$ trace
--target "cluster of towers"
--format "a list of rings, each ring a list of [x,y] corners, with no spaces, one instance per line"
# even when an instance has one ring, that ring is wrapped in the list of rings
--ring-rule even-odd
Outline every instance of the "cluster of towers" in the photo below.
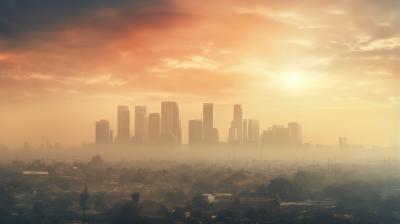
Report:
[[[131,120],[130,116],[131,112],[128,106],[118,106],[117,119],[117,135],[114,140],[112,129],[111,131],[109,121],[101,120],[96,122],[96,144],[108,144],[114,142],[120,144],[129,144],[133,143],[142,145],[147,144],[159,144],[178,145],[182,143],[181,123],[178,104],[175,102],[166,101],[168,102],[161,102],[161,113],[153,113],[147,114],[146,106],[135,106],[134,111],[134,121],[135,133],[132,137],[130,128]],[[197,144],[210,143],[208,144],[218,143],[218,130],[213,127],[213,103],[205,103],[203,106],[203,120],[189,120],[189,144]]]
[[[188,143],[191,145],[196,145],[209,144],[207,145],[217,144],[219,140],[219,134],[218,129],[214,128],[214,124],[213,105],[212,103],[204,103],[203,106],[203,119],[201,120],[189,120],[188,127]]]
[[[101,145],[110,143],[125,144],[153,145],[157,144],[174,145],[180,145],[182,141],[181,123],[178,105],[175,101],[161,102],[161,113],[151,113],[147,114],[146,106],[134,106],[134,135],[131,134],[131,112],[129,106],[118,106],[117,115],[117,134],[115,138],[114,137],[108,121],[104,120],[97,121],[95,132],[96,143]],[[296,122],[289,123],[287,127],[281,126],[273,126],[265,131],[260,135],[259,121],[255,119],[243,119],[243,111],[241,105],[235,104],[233,108],[233,119],[230,125],[229,132],[228,143],[235,145],[257,145],[261,144],[275,146],[298,146],[302,144],[302,133],[301,126]],[[215,145],[219,143],[219,131],[214,126],[214,105],[211,103],[203,103],[203,119],[193,120],[189,120],[188,125],[188,145]]]
[[[294,147],[302,145],[302,129],[300,125],[298,123],[294,122],[289,122],[291,123],[288,123],[287,127],[283,126],[275,125],[266,130],[263,131],[263,133],[261,141],[262,144],[277,147]]]
[[[230,126],[229,131],[229,135],[228,140],[230,143],[239,145],[243,144],[247,144],[258,145],[260,136],[259,131],[259,121],[254,119],[243,119],[243,111],[241,105],[237,104],[234,107],[233,119]]]
[[[179,110],[176,102],[161,102],[161,113],[153,113],[147,114],[147,110],[146,106],[134,106],[134,121],[135,133],[132,137],[130,128],[131,126],[131,112],[129,107],[124,105],[118,106],[117,115],[117,136],[114,138],[108,121],[102,120],[96,122],[96,144],[108,144],[114,142],[120,144],[157,144],[161,143],[176,144],[181,144],[181,128]]]
[[[276,147],[296,147],[302,145],[302,128],[298,123],[294,122],[290,122],[287,127],[275,125],[266,130],[265,129],[260,137],[259,121],[255,119],[243,119],[243,111],[241,105],[237,104],[234,106],[234,110],[233,119],[230,126],[228,139],[229,143],[236,145],[259,145],[259,144]]]

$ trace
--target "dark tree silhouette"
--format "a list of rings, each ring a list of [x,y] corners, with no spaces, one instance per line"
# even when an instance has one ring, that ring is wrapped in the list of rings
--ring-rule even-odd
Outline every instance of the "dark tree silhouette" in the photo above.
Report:
[[[85,223],[85,213],[87,209],[88,205],[88,201],[90,196],[89,197],[88,188],[86,184],[85,184],[84,188],[80,195],[80,206],[82,210],[82,222]]]
[[[131,194],[131,201],[128,202],[123,204],[118,204],[113,207],[110,212],[111,223],[118,224],[130,224],[143,223],[143,221],[140,214],[141,214],[140,195],[138,192],[135,192]]]
[[[135,192],[131,194],[131,199],[134,204],[138,205],[140,201],[140,194],[137,192]]]

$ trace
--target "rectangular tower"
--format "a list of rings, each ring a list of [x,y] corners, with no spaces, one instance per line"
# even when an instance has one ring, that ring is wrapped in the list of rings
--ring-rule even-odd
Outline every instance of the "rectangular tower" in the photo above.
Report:
[[[124,105],[120,105],[119,107],[118,105],[117,120],[117,138],[118,142],[128,142],[130,138],[130,112],[129,107]]]
[[[95,143],[99,145],[101,145],[108,144],[112,142],[112,131],[111,133],[109,122],[105,120],[99,120],[101,121],[97,121],[95,125]]]
[[[136,106],[135,109],[135,142],[139,144],[143,144],[146,142],[147,138],[147,114],[146,107],[144,106]]]
[[[188,132],[189,140],[188,138],[189,145],[200,145],[203,141],[203,121],[201,120],[189,120],[188,128]]]
[[[260,133],[259,128],[259,121],[254,119],[250,119],[249,121],[248,119],[248,124],[247,141],[248,143],[254,145],[258,145],[259,141],[259,137]]]
[[[211,103],[204,103],[203,106],[203,122],[204,138],[205,142],[209,143],[212,137],[213,121],[213,104]]]
[[[230,131],[229,132],[229,141],[233,144],[242,144],[243,142],[243,114],[242,109],[240,104],[235,104],[234,107],[233,120],[231,123]]]
[[[178,106],[176,102],[168,101],[161,103],[161,137],[163,142],[167,144],[181,144],[181,130],[180,121],[179,110]]]
[[[288,124],[289,133],[290,139],[290,145],[293,146],[300,146],[302,143],[302,130],[301,125],[295,122],[291,122],[289,123]]]
[[[160,124],[160,113],[150,113],[148,117],[148,141],[151,145],[152,144],[158,143],[160,136],[161,131]]]

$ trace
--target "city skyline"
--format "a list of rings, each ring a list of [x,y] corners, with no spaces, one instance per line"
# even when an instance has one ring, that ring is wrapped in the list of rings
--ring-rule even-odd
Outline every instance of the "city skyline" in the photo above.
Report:
[[[354,143],[368,145],[400,146],[400,82],[399,67],[400,57],[399,2],[391,0],[379,1],[370,0],[330,1],[308,0],[300,2],[271,0],[229,1],[160,0],[154,1],[134,0],[130,1],[97,0],[89,1],[42,1],[8,0],[0,2],[0,126],[0,144],[16,146],[26,141],[36,145],[49,141],[75,146],[92,138],[93,118],[106,118],[118,137],[114,119],[117,105],[147,105],[147,112],[156,110],[160,101],[175,100],[183,112],[181,127],[187,131],[188,119],[201,119],[201,103],[214,101],[215,120],[213,126],[219,130],[219,139],[226,139],[229,132],[225,123],[232,122],[230,105],[240,103],[250,118],[259,118],[260,127],[283,124],[291,120],[299,121],[306,130],[303,140],[326,144],[335,144],[338,136],[346,136]],[[185,132],[181,139],[188,139]]]
[[[122,112],[124,119],[129,121],[130,125],[122,124],[125,131],[129,133],[129,140],[125,139],[125,143],[133,143],[138,144],[136,137],[136,129],[137,109],[144,110],[142,116],[144,116],[146,124],[143,128],[148,129],[150,116],[152,114],[154,119],[159,119],[159,131],[154,134],[162,138],[161,125],[161,107],[153,105],[150,106],[151,111],[147,112],[148,105],[135,105],[131,104],[131,106],[125,105],[120,105],[116,106],[115,118],[95,120],[96,126],[98,122],[107,122],[110,133],[115,143],[121,143],[118,134],[120,113]],[[204,119],[194,119],[186,116],[184,121],[180,120],[179,125],[181,125],[181,144],[189,144],[189,138],[190,121],[202,121],[207,118],[207,107],[211,108],[212,131],[216,131],[212,134],[216,135],[219,143],[232,143],[229,139],[229,130],[235,116],[235,108],[237,107],[243,110],[241,104],[223,104],[223,107],[231,109],[232,117],[224,116],[226,121],[231,120],[218,128],[214,128],[214,107],[216,104],[219,108],[221,105],[213,103],[199,103],[198,108],[194,108],[201,114],[195,117]],[[241,121],[242,129],[242,144],[246,141],[244,136],[249,129],[244,129],[244,126],[253,120],[257,125],[259,132],[258,140],[259,144],[263,144],[263,135],[272,129],[279,128],[285,128],[286,123],[288,127],[292,124],[298,125],[298,122],[294,122],[288,118],[284,118],[281,122],[259,122],[266,119],[252,119],[249,117],[243,117],[243,111],[240,111],[242,117]],[[344,135],[344,133],[339,133],[330,140],[329,143],[323,142],[313,141],[313,136],[309,134],[305,139],[300,142],[313,145],[349,145],[348,139],[351,139],[351,144],[369,146],[369,144],[363,144],[359,142],[355,142],[349,135]],[[85,144],[93,142],[96,142],[96,135],[91,132],[90,137],[81,141],[77,145]],[[41,145],[49,143],[66,144],[56,140],[46,139],[46,142],[39,142],[36,144]],[[206,132],[204,128],[203,135],[202,145],[210,144],[209,140],[207,141],[205,134]],[[180,114],[178,103],[174,101],[166,101],[164,102],[176,104],[178,108],[178,114]],[[370,144],[370,146],[384,146],[386,145]],[[147,133],[146,138],[150,137],[148,130],[145,130]],[[21,142],[21,144],[32,143],[28,141]],[[302,127],[300,127],[300,132],[302,137]],[[216,143],[214,139],[210,141]],[[201,108],[201,104],[204,106]],[[262,123],[261,127],[259,123]]]
[[[268,128],[259,127],[259,120],[251,118],[244,118],[242,105],[238,104],[233,104],[233,119],[230,123],[229,131],[227,139],[219,139],[219,130],[214,127],[214,103],[203,103],[202,114],[202,119],[189,119],[187,129],[187,140],[182,140],[182,131],[179,105],[174,101],[161,101],[161,113],[154,112],[147,114],[146,106],[143,105],[134,107],[135,119],[132,125],[129,118],[129,106],[120,104],[117,108],[117,122],[118,134],[122,128],[124,137],[123,141],[118,135],[114,140],[112,131],[108,120],[103,119],[95,122],[95,139],[93,143],[99,146],[106,146],[114,143],[118,145],[133,146],[178,146],[186,143],[191,146],[217,146],[223,143],[227,143],[232,146],[259,146],[261,145],[271,147],[303,147],[302,126],[296,122],[288,122],[286,127],[279,125],[274,125]],[[338,142],[340,147],[344,149],[344,138],[347,146],[347,138],[339,137]],[[131,135],[125,136],[128,131],[130,126],[135,126],[135,132]],[[311,145],[311,143],[306,144]]]

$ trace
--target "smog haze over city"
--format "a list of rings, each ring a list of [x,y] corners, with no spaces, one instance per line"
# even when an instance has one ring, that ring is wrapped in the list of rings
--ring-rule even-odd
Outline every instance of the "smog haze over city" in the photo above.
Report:
[[[173,224],[306,223],[400,223],[400,0],[306,0],[302,1],[272,0],[1,0],[0,5],[0,224],[38,223],[95,224],[169,223]]]

